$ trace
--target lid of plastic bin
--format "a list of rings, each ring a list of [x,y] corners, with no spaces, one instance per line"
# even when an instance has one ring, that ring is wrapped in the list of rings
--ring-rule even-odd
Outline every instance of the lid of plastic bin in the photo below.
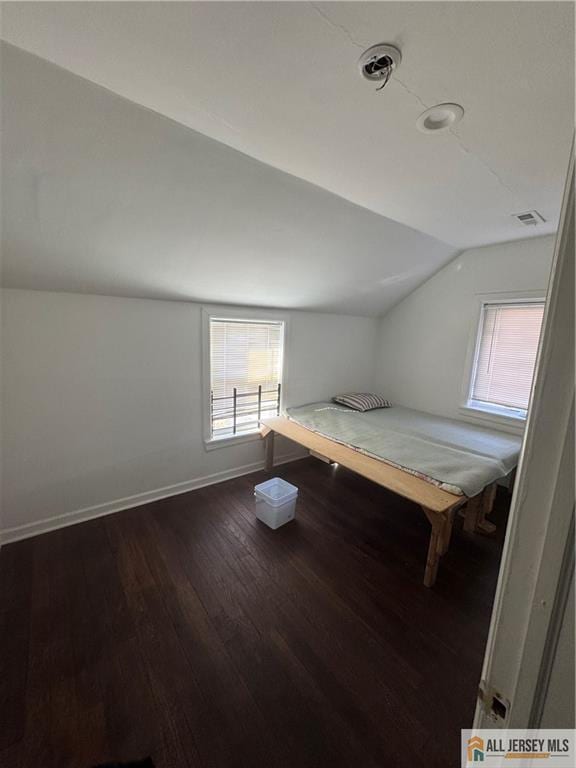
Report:
[[[275,477],[255,486],[255,492],[263,497],[276,502],[280,501],[284,499],[289,500],[295,497],[298,492],[298,488],[292,484],[278,477]]]

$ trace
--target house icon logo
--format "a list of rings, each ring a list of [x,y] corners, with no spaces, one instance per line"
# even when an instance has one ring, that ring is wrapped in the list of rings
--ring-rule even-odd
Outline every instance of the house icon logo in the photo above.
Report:
[[[468,762],[480,762],[484,761],[484,740],[480,737],[474,736],[467,740],[467,758]]]

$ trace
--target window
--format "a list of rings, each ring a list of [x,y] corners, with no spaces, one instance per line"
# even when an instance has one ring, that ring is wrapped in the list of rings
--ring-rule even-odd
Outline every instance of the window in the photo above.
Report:
[[[211,317],[209,323],[210,369],[210,439],[215,440],[241,436],[257,432],[262,418],[279,414],[280,408],[283,356],[284,322],[217,318]]]
[[[468,395],[467,407],[499,415],[524,419],[527,413],[544,310],[544,301],[510,301],[499,303],[483,303]]]

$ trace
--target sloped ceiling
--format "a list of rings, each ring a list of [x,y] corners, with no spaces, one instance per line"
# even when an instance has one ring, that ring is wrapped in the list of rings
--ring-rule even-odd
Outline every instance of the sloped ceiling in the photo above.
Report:
[[[3,37],[8,41],[269,164],[337,194],[357,204],[462,248],[552,232],[557,228],[560,200],[574,122],[574,4],[569,2],[222,2],[128,3],[13,2],[3,4]],[[402,66],[382,94],[359,77],[356,60],[366,47],[383,41],[395,43],[403,52]],[[419,134],[414,123],[425,107],[447,101],[461,103],[467,113],[451,133]],[[528,209],[538,209],[548,222],[537,229],[525,229],[510,215]]]
[[[3,60],[3,234],[4,284],[10,286],[381,314],[426,279],[461,248],[549,233],[556,229],[574,116],[574,54],[573,3],[419,2],[9,3],[2,6]],[[398,73],[380,95],[359,77],[356,61],[363,48],[384,40],[400,46],[404,57]],[[467,113],[452,132],[429,135],[417,132],[414,121],[425,107],[444,101],[460,102]],[[528,209],[540,210],[547,222],[530,230],[517,223],[510,214]]]
[[[454,255],[454,248],[273,168],[14,47],[2,45],[2,99],[3,285],[10,287],[306,309],[376,316],[387,310]]]

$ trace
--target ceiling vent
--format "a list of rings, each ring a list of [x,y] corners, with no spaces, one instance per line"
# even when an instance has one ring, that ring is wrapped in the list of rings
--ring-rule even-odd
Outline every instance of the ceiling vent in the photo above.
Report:
[[[536,210],[529,211],[515,214],[512,215],[516,219],[522,224],[526,226],[531,226],[538,225],[546,221],[544,217]]]

